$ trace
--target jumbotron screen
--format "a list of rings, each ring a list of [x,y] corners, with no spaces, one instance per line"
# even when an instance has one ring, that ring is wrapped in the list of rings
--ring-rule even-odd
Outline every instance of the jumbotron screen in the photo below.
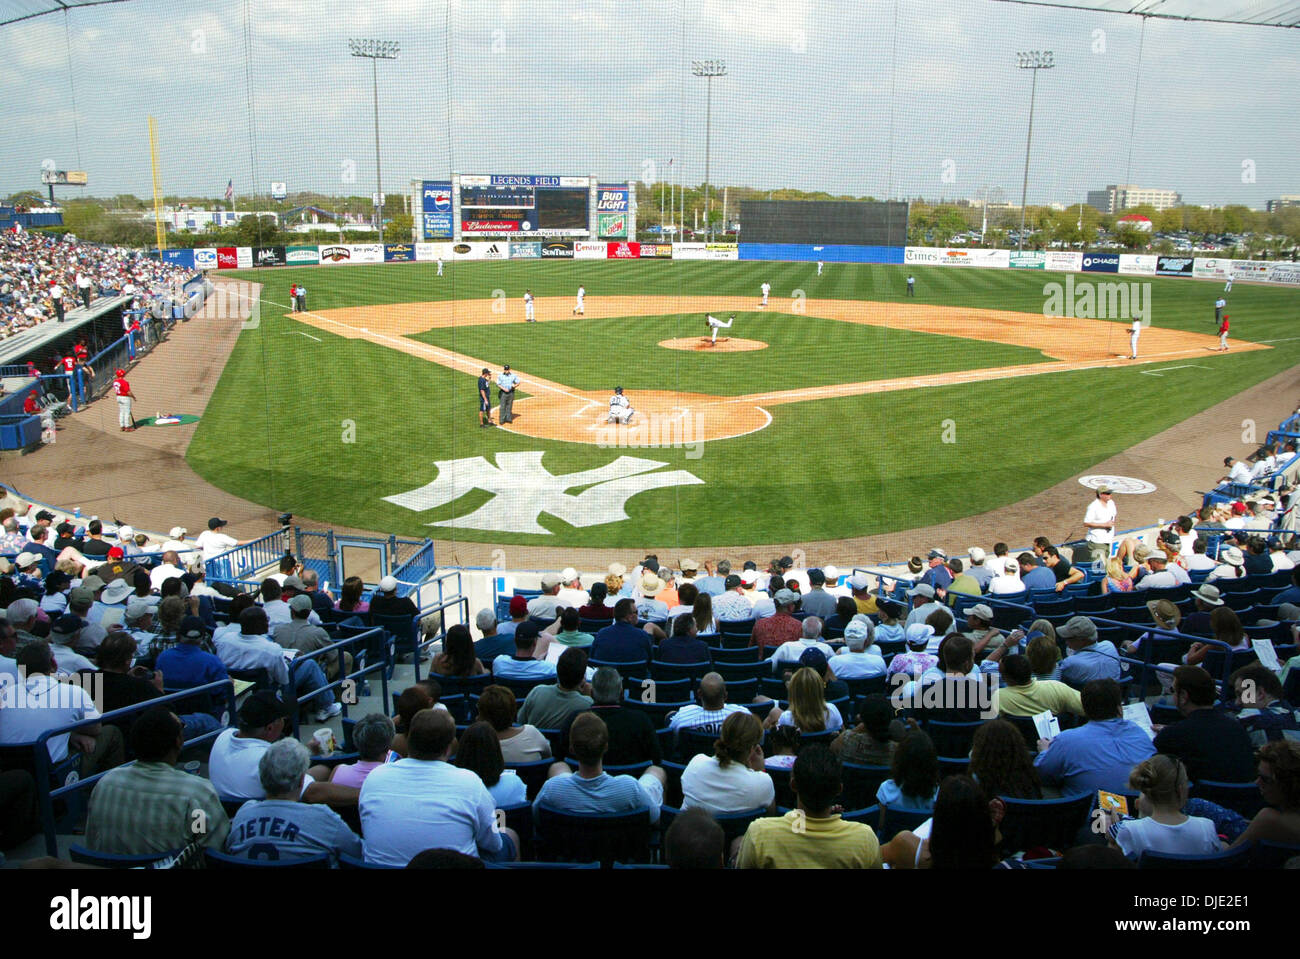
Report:
[[[589,234],[589,178],[559,177],[493,177],[463,177],[460,188],[462,231],[467,234],[552,236],[559,235],[585,236]]]
[[[740,205],[741,236],[745,242],[783,244],[816,244],[882,246],[905,246],[909,206],[904,202],[812,201],[742,201]]]

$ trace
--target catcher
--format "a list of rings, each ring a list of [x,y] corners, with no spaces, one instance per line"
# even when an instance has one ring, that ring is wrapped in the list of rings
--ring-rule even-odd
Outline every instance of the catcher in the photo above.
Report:
[[[608,422],[615,423],[628,424],[635,411],[631,406],[629,401],[624,394],[623,387],[617,386],[609,401],[609,411]]]

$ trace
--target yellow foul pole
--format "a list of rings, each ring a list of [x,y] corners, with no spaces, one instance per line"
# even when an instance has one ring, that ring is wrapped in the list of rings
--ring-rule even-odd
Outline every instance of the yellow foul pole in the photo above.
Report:
[[[154,209],[157,245],[160,252],[166,250],[165,233],[162,218],[162,194],[158,161],[157,144],[157,127],[155,118],[151,116],[148,120],[151,157]]]

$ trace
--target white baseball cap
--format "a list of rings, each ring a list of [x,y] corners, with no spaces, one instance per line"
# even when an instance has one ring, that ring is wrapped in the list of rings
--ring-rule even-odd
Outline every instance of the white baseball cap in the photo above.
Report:
[[[561,579],[565,584],[569,583],[578,578],[578,573],[574,567],[567,567],[560,572]]]
[[[395,577],[388,575],[380,579],[378,587],[382,592],[391,592],[397,589],[398,583]]]
[[[183,527],[177,526],[171,529],[169,533],[170,538],[175,539],[180,539],[187,535],[187,529]]]

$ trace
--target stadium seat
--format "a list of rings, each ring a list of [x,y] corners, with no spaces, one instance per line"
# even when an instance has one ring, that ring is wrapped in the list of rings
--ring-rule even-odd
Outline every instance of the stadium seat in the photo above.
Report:
[[[734,681],[726,684],[726,702],[741,705],[749,705],[759,693],[759,680],[754,679],[739,681]]]
[[[939,765],[941,779],[951,775],[965,775],[968,770],[970,761],[969,757],[952,757],[938,756],[937,759]]]
[[[1095,795],[1090,792],[1056,799],[1030,800],[1000,797],[1005,806],[1005,813],[1000,826],[1003,848],[1009,854],[1038,847],[1065,849],[1074,845],[1077,832],[1086,825]]]
[[[1241,846],[1214,854],[1201,856],[1195,855],[1165,854],[1146,851],[1137,862],[1140,869],[1218,870],[1225,869],[1245,869],[1251,866],[1252,844],[1248,843]]]
[[[882,783],[892,777],[891,767],[843,762],[842,767],[842,778],[843,790],[839,802],[844,808],[855,809],[870,806],[875,802],[877,791]]]
[[[757,620],[755,619],[727,622],[719,622],[719,630],[721,635],[724,639],[730,636],[742,636],[748,638],[752,636],[753,628]]]
[[[751,810],[725,813],[713,813],[713,818],[722,826],[728,843],[744,834],[752,821],[768,816],[768,810],[762,806]],[[677,816],[681,814],[681,809],[665,805],[661,807],[659,825],[665,834]]]
[[[713,665],[709,660],[697,663],[681,664],[652,661],[650,665],[650,675],[657,681],[685,679],[697,681],[704,675],[713,670]]]
[[[547,778],[550,767],[561,757],[553,756],[548,758],[525,763],[506,763],[505,768],[513,771],[525,782],[527,799],[534,799]]]
[[[1258,786],[1254,782],[1246,783],[1230,783],[1201,780],[1191,783],[1189,794],[1191,798],[1203,799],[1235,811],[1247,819],[1253,818],[1265,805]]]
[[[701,754],[712,756],[714,752],[714,745],[718,738],[717,734],[703,732],[695,729],[683,728],[677,732],[677,749],[676,754],[678,761],[684,764],[689,762],[694,756]]]
[[[709,653],[715,669],[721,665],[759,663],[761,659],[761,650],[757,647],[752,646],[736,649],[731,649],[719,646],[709,646]]]
[[[743,680],[771,678],[771,664],[765,661],[735,662],[714,661],[711,671],[716,671],[727,682]],[[757,655],[759,651],[756,647],[750,647],[753,651],[752,655]]]
[[[649,716],[655,729],[659,729],[668,725],[668,716],[685,706],[693,704],[689,700],[678,702],[646,702],[638,698],[626,698],[623,702],[625,706],[644,712]]]
[[[640,674],[623,677],[623,687],[627,698],[652,701],[663,700],[677,702],[691,699],[696,683],[688,678],[669,680],[653,680],[646,676],[644,668]]]
[[[543,804],[538,807],[536,822],[538,856],[547,861],[599,862],[607,869],[615,860],[627,863],[645,863],[650,861],[650,846],[651,828],[649,812],[603,816],[578,816]]]
[[[68,855],[72,862],[110,869],[124,869],[147,868],[160,861],[176,855],[180,850],[172,850],[167,852],[136,855],[122,855],[95,851],[74,843],[68,848]]]
[[[923,728],[933,741],[938,754],[942,756],[955,757],[969,756],[975,733],[983,723],[982,721],[953,723],[926,719],[924,710],[919,710],[916,714]]]
[[[1253,869],[1282,869],[1289,860],[1300,857],[1300,845],[1285,844],[1267,841],[1263,841],[1254,844],[1250,865]]]
[[[887,804],[879,806],[879,826],[876,831],[878,840],[883,844],[887,842],[900,832],[906,830],[914,830],[931,817],[932,813],[899,808]]]
[[[342,870],[365,870],[396,869],[401,867],[384,865],[370,864],[366,863],[363,859],[359,859],[345,854],[338,855],[338,867]]]
[[[567,862],[563,861],[547,862],[532,861],[534,862],[514,861],[515,862],[486,863],[487,869],[534,870],[548,870],[559,869],[563,870],[584,869],[602,869],[602,863],[598,861],[586,862]]]

